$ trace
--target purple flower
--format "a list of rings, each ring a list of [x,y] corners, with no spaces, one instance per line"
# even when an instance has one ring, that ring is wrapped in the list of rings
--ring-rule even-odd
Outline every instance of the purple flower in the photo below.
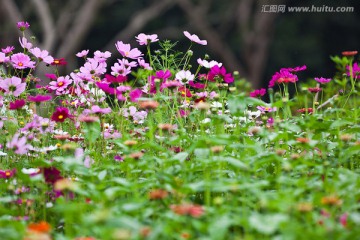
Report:
[[[283,68],[290,72],[295,72],[302,71],[307,69],[307,66],[305,65],[301,66],[298,66],[294,68]]]
[[[35,68],[35,63],[33,60],[32,62],[30,58],[28,55],[21,53],[16,53],[11,56],[11,61],[13,65],[14,68],[19,69],[31,68]]]
[[[118,41],[115,45],[120,54],[124,57],[130,58],[132,59],[136,59],[143,55],[137,48],[131,49],[131,48],[130,44],[125,44],[121,41]]]
[[[277,110],[277,108],[275,107],[271,108],[273,107],[269,107],[259,106],[256,108],[261,111],[261,113],[269,112],[273,112]]]
[[[86,57],[89,52],[89,50],[82,50],[82,51],[77,53],[76,56],[79,57]]]
[[[358,63],[354,63],[352,69],[352,74],[353,78],[358,79],[360,78],[360,65],[359,67]],[[350,67],[348,66],[346,67],[347,71],[347,75],[350,76]]]
[[[124,158],[123,157],[119,155],[115,155],[114,158],[115,161],[119,162],[123,162],[124,160]]]
[[[192,35],[187,31],[185,31],[183,32],[186,37],[191,41],[202,45],[207,45],[207,41],[205,40],[200,40],[198,36],[194,34]]]
[[[5,94],[11,94],[16,97],[18,97],[21,93],[25,91],[26,85],[26,83],[22,83],[21,79],[17,77],[13,77],[11,78],[7,78],[2,81],[0,81],[0,88],[2,88],[5,92]]]
[[[314,78],[315,80],[316,81],[322,84],[323,84],[327,83],[331,81],[331,78],[326,78],[320,77],[322,78]]]
[[[165,80],[171,77],[172,75],[170,71],[168,70],[160,70],[155,73],[155,78],[156,78],[160,79]]]
[[[186,70],[182,70],[180,71],[176,74],[175,78],[183,84],[183,85],[189,83],[189,81],[195,80],[194,79],[194,74],[193,74],[188,70],[184,71]]]
[[[95,105],[91,107],[91,113],[98,114],[107,114],[111,112],[111,108],[101,108],[97,105]]]
[[[250,97],[256,98],[259,97],[264,96],[266,93],[266,89],[262,88],[263,89],[259,89],[252,91],[254,92],[250,92]]]
[[[41,49],[37,47],[29,50],[35,57],[39,59],[39,61],[42,61],[46,63],[47,64],[51,64],[54,60],[54,58],[53,57],[49,55],[49,52],[45,50],[41,50]]]
[[[33,102],[39,103],[42,102],[48,101],[52,99],[52,96],[48,95],[37,95],[35,96],[28,96],[27,99],[28,101]]]
[[[15,102],[10,102],[9,105],[9,110],[16,110],[22,108],[24,106],[25,106],[26,103],[24,99],[21,99],[17,100],[13,101]]]
[[[29,148],[32,145],[26,144],[26,137],[24,136],[20,138],[19,137],[19,133],[16,133],[11,141],[6,144],[7,148],[14,150],[15,153],[18,154],[22,155],[27,153]]]
[[[136,38],[140,45],[148,45],[150,43],[159,41],[158,36],[157,34],[147,35],[143,33],[140,33]]]
[[[6,54],[8,54],[12,52],[15,48],[14,46],[8,46],[5,48],[1,48],[2,52]]]
[[[19,21],[21,22],[17,22],[17,27],[20,31],[24,31],[30,27],[30,24],[27,22]]]
[[[231,83],[235,80],[234,79],[231,73],[227,73],[225,67],[220,67],[217,65],[216,65],[211,68],[209,73],[208,76],[209,81],[222,80],[226,83]]]
[[[44,177],[46,183],[55,184],[55,182],[64,178],[61,175],[61,173],[57,168],[53,167],[45,167],[47,168],[43,168],[42,170]]]

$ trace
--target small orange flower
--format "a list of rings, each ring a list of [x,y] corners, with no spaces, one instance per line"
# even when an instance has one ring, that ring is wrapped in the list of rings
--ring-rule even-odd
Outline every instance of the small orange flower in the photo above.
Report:
[[[322,204],[327,205],[331,205],[338,206],[342,204],[342,201],[339,197],[332,195],[330,196],[328,196],[322,197],[321,202]]]
[[[165,198],[168,196],[168,192],[166,190],[160,189],[155,189],[149,192],[149,199],[152,200],[164,199]]]
[[[50,232],[51,228],[50,224],[44,221],[42,221],[38,223],[30,223],[27,228],[30,232],[31,231],[42,233],[46,233]]]
[[[306,138],[297,138],[296,141],[300,143],[305,143],[303,144],[308,143],[310,142],[310,139]]]

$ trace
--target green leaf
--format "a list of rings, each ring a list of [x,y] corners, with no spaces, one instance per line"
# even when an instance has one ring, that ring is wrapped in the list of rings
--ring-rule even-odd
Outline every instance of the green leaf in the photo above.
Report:
[[[180,152],[173,156],[173,159],[177,160],[181,162],[184,162],[188,156],[189,154],[186,152]]]
[[[280,224],[288,220],[288,216],[283,214],[271,214],[263,215],[256,213],[255,213],[250,216],[249,221],[250,225],[256,230],[261,233],[268,235],[275,233],[278,229]]]
[[[100,181],[104,180],[104,178],[105,178],[107,174],[107,170],[105,170],[101,171],[98,175],[98,177]]]

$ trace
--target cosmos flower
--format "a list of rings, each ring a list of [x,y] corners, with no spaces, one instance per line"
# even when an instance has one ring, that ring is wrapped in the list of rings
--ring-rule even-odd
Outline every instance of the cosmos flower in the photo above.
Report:
[[[22,47],[22,48],[27,49],[31,49],[33,45],[24,37],[21,38],[20,36],[19,41],[19,42]]]
[[[147,64],[143,58],[138,58],[138,62],[139,66],[147,70],[152,70],[152,68],[148,62]]]
[[[86,57],[89,52],[89,50],[82,50],[82,51],[77,53],[76,56],[79,57]]]
[[[54,60],[51,64],[51,65],[58,66],[66,65],[67,63],[65,59],[63,58],[57,58],[59,59],[54,59]]]
[[[18,99],[14,101],[9,103],[9,110],[16,110],[21,108],[25,106],[26,103],[24,99]]]
[[[257,109],[261,111],[261,113],[269,112],[273,112],[277,110],[277,108],[275,107],[271,108],[273,107],[271,107],[257,106]]]
[[[186,84],[190,81],[194,80],[194,74],[193,74],[188,70],[184,71],[186,70],[182,70],[180,71],[176,74],[175,78],[181,82],[182,84]]]
[[[111,112],[111,108],[101,108],[97,105],[95,105],[91,107],[91,113],[96,114],[107,114]]]
[[[13,54],[10,59],[12,63],[14,68],[19,69],[31,68],[35,68],[35,63],[33,60],[32,62],[30,58],[28,55],[21,53],[15,53],[17,54]]]
[[[24,31],[30,27],[30,24],[28,22],[20,21],[21,22],[17,22],[17,27],[20,31]]]
[[[11,141],[6,144],[7,148],[14,150],[15,153],[18,154],[22,155],[27,153],[29,148],[30,148],[30,145],[25,143],[27,140],[25,136],[19,138],[19,133],[16,133],[13,137]]]
[[[133,90],[129,93],[130,101],[132,102],[136,102],[138,101],[138,97],[139,99],[142,95],[142,91],[139,89],[137,88]]]
[[[1,52],[0,53],[0,64],[2,64],[7,62],[11,59],[4,54],[6,53]]]
[[[209,81],[221,80],[226,83],[231,83],[235,80],[234,79],[231,73],[227,73],[225,67],[220,67],[217,65],[216,65],[211,68],[209,74],[208,72],[208,77]]]
[[[322,84],[323,84],[327,83],[331,81],[331,78],[322,78],[324,77],[316,78],[318,77],[314,78],[315,80],[316,81]]]
[[[33,48],[29,50],[35,57],[39,59],[40,63],[42,61],[46,63],[47,64],[51,64],[54,60],[54,58],[53,57],[49,55],[49,52],[45,50],[41,50],[40,48],[36,47],[37,48]]]
[[[290,83],[288,82],[295,83],[297,80],[298,82],[298,76],[292,73],[287,69],[286,68],[282,68],[279,72],[277,72],[273,75],[271,81],[270,79],[269,86],[267,87],[271,88],[275,86],[275,83]]]
[[[213,60],[209,62],[210,61],[204,60],[203,60],[200,58],[198,58],[197,61],[199,65],[204,67],[207,68],[211,68],[215,66],[216,65],[220,67],[222,66],[222,63],[220,63],[216,61]]]
[[[115,45],[120,54],[124,57],[130,58],[132,59],[136,59],[142,56],[144,55],[136,48],[132,49],[131,48],[130,44],[125,44],[121,41],[118,41]]]
[[[14,46],[8,46],[4,48],[1,48],[1,51],[6,54],[8,54],[12,52],[15,48]]]
[[[264,96],[266,93],[266,89],[262,88],[263,89],[259,89],[252,91],[254,92],[250,92],[250,97],[256,98],[259,97]]]
[[[10,178],[15,175],[16,171],[16,169],[11,169],[13,170],[0,170],[0,178],[6,179]]]
[[[158,36],[157,34],[147,35],[143,33],[140,33],[139,35],[135,37],[141,46],[142,45],[148,45],[150,43],[159,41]]]
[[[360,78],[360,67],[358,63],[357,62],[353,64],[352,69],[352,74],[353,78],[358,79]],[[350,76],[350,67],[348,66],[346,67],[347,71],[347,76]]]
[[[200,40],[198,36],[194,34],[192,35],[187,31],[185,31],[183,32],[186,37],[191,41],[197,43],[201,45],[207,45],[207,41],[205,40]]]
[[[61,92],[65,91],[66,88],[73,82],[70,78],[69,76],[64,76],[66,77],[61,76],[55,81],[51,81],[49,84],[49,89],[54,90],[55,90],[57,95],[61,95]]]
[[[35,102],[38,103],[42,102],[49,101],[52,99],[52,96],[48,95],[41,95],[31,96],[31,95],[27,97],[27,100],[31,102]]]
[[[2,88],[5,92],[5,94],[12,95],[16,97],[18,97],[21,93],[25,91],[26,85],[26,83],[22,83],[22,81],[20,78],[13,76],[15,77],[7,78],[6,78],[2,81],[0,81],[0,88]]]
[[[63,122],[68,118],[72,117],[72,115],[70,113],[68,108],[62,107],[57,107],[56,111],[52,114],[51,119],[52,120],[56,122]]]

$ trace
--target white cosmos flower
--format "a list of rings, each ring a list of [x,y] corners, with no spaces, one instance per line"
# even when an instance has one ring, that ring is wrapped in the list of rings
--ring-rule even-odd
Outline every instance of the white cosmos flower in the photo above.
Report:
[[[194,80],[194,74],[193,74],[188,70],[184,71],[186,70],[182,70],[176,74],[175,78],[180,81],[183,85],[188,83],[190,81]]]

